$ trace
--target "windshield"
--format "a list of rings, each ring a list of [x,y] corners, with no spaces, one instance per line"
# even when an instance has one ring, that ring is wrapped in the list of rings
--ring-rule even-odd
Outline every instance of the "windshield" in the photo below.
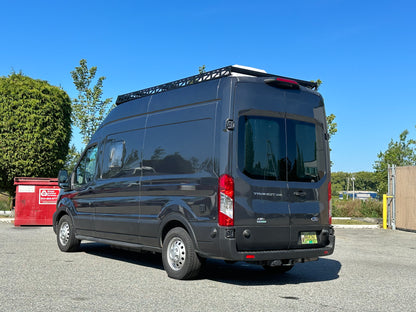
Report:
[[[259,116],[242,116],[239,121],[239,167],[244,174],[254,179],[267,180],[292,181],[307,182],[315,182],[322,178],[325,173],[323,132],[322,128],[313,123],[306,122],[292,119],[265,117]]]

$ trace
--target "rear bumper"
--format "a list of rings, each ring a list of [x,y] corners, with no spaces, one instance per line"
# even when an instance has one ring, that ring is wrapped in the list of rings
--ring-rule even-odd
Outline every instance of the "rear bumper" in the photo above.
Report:
[[[302,248],[278,250],[256,251],[238,251],[236,247],[237,246],[235,238],[226,238],[226,233],[227,229],[220,229],[219,231],[219,248],[221,256],[215,255],[208,255],[206,256],[220,259],[234,261],[258,262],[278,260],[297,260],[294,262],[302,262],[308,259],[312,259],[333,254],[335,245],[335,237],[332,227],[328,234],[328,245],[323,247],[311,248]]]

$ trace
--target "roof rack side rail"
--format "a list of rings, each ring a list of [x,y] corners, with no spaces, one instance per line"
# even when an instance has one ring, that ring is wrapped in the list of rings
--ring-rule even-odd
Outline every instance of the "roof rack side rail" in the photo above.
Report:
[[[160,85],[121,95],[117,96],[116,105],[118,105],[136,99],[179,88],[207,81],[213,80],[233,75],[231,73],[237,73],[245,75],[260,77],[276,77],[288,79],[291,79],[297,82],[301,85],[313,89],[317,89],[317,83],[280,76],[237,66],[228,66],[203,73]]]

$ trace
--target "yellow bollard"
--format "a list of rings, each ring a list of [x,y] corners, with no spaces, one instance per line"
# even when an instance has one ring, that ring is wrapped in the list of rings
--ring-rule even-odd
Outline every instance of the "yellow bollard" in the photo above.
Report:
[[[393,198],[393,196],[387,196],[387,194],[383,194],[383,229],[387,229],[387,198]]]

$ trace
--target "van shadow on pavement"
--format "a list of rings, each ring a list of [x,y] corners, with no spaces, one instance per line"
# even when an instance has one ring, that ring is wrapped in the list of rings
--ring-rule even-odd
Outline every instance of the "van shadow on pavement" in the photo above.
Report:
[[[304,263],[296,264],[293,269],[286,273],[282,274],[273,274],[264,270],[261,266],[250,264],[243,262],[238,262],[234,264],[228,264],[219,260],[208,260],[206,266],[202,273],[201,277],[213,280],[220,282],[244,286],[271,285],[282,285],[329,281],[339,278],[338,274],[341,268],[341,263],[335,260],[322,258],[317,261]]]
[[[334,259],[320,258],[318,261],[296,264],[292,270],[283,274],[273,274],[264,270],[261,266],[240,262],[233,264],[228,264],[221,260],[216,260],[210,259],[206,261],[197,280],[205,279],[230,284],[245,286],[272,285],[281,285],[320,282],[338,279],[342,264]],[[140,252],[120,249],[99,243],[83,243],[81,246],[81,252],[110,259],[122,261],[151,268],[163,270],[161,255],[148,252]]]

